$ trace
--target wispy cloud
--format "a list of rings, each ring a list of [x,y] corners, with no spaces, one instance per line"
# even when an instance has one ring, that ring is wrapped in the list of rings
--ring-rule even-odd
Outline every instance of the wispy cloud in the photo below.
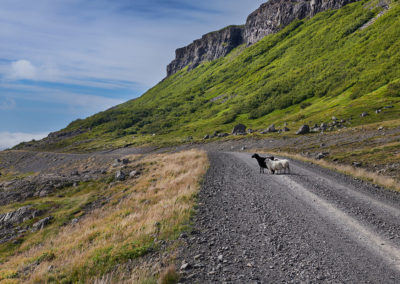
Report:
[[[43,138],[47,136],[49,134],[47,133],[16,133],[4,132],[0,132],[0,150],[4,150],[5,149],[10,148],[22,142],[25,142],[30,141],[33,139],[38,140]]]
[[[58,126],[48,126],[44,117],[48,116],[47,122],[54,122],[54,112],[62,113],[73,108],[74,116],[83,117],[139,95],[166,76],[166,66],[174,57],[176,48],[186,45],[205,33],[222,28],[227,25],[244,23],[247,15],[266,0],[206,0],[202,1],[188,0],[98,0],[94,1],[80,0],[2,0],[0,14],[0,109],[8,112],[0,112],[0,130],[26,131],[9,127],[21,127],[23,119],[37,128],[39,124],[44,131],[55,127],[62,128],[68,123],[72,115],[57,119]],[[11,117],[21,122],[19,124],[5,123],[4,117]],[[37,108],[36,114],[31,108]]]

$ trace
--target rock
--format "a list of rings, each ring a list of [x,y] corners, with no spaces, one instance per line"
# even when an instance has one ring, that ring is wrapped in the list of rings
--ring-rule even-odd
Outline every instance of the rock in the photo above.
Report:
[[[389,105],[382,108],[386,109],[390,109],[394,107],[393,105]]]
[[[246,126],[242,124],[239,124],[235,126],[232,131],[232,134],[236,135],[241,134],[242,134],[246,133]]]
[[[180,268],[181,271],[186,270],[191,268],[190,264],[188,262],[184,261],[183,260]]]
[[[247,149],[246,145],[245,147],[244,145],[242,148],[241,146],[241,151],[243,151]]]
[[[126,165],[130,163],[130,160],[126,158],[127,159],[122,159],[122,164]]]
[[[377,114],[381,113],[382,110],[380,109],[378,109],[374,112]]]
[[[335,121],[338,119],[334,116],[332,116],[332,120]]]
[[[206,140],[210,138],[210,136],[208,134],[204,136],[203,139],[204,140]]]
[[[136,177],[134,176],[138,175],[138,171],[134,170],[130,172],[129,175],[131,177]]]
[[[222,262],[223,258],[223,255],[219,255],[218,257],[218,261]]]
[[[322,152],[320,153],[319,153],[314,157],[318,160],[323,159],[324,158],[328,155],[330,154],[326,152]]]
[[[210,137],[211,139],[217,137],[218,135],[218,131],[215,131]]]
[[[32,232],[35,232],[42,229],[46,226],[50,224],[51,220],[55,217],[49,216],[45,218],[40,220],[32,225]]]
[[[355,167],[361,167],[362,165],[362,163],[360,162],[354,162],[351,164]]]
[[[291,130],[289,128],[285,126],[282,130],[283,132],[287,132]]]
[[[302,134],[306,134],[310,132],[310,129],[308,125],[302,125],[296,133],[297,135]]]
[[[269,126],[266,130],[268,133],[272,133],[277,131],[274,124],[273,124]]]
[[[121,181],[125,180],[125,174],[121,171],[117,171],[115,175],[115,179],[119,181]]]
[[[385,127],[381,126],[377,129],[380,131],[384,130],[384,128]]]
[[[175,53],[176,55],[175,59],[167,66],[167,76],[170,76],[187,66],[189,71],[195,68],[201,63],[205,61],[211,61],[226,55],[232,50],[243,43],[243,34],[244,28],[241,26],[230,26],[218,31],[213,32],[203,35],[201,39],[196,40],[192,43],[185,47],[177,49]]]
[[[218,136],[220,138],[226,137],[230,135],[227,133],[219,133]]]
[[[77,218],[75,218],[71,220],[71,224],[73,224],[73,225],[79,222],[79,219]]]
[[[362,117],[365,117],[369,115],[367,112],[363,112],[363,114],[362,112],[360,116]]]
[[[255,130],[249,128],[248,130],[247,128],[247,133],[251,134],[255,132]]]

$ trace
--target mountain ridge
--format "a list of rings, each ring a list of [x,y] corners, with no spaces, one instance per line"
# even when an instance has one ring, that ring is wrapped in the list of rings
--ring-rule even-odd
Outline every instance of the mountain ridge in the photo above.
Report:
[[[361,0],[292,0],[288,1],[282,0],[270,0],[262,5],[248,16],[245,25],[239,26],[229,26],[218,31],[211,32],[204,35],[190,44],[176,50],[176,57],[167,67],[167,77],[172,75],[188,66],[188,70],[192,70],[204,61],[211,61],[225,56],[232,50],[242,44],[251,45],[257,42],[267,35],[277,32],[291,23],[295,19],[301,19],[314,16],[318,13],[330,9],[338,9],[350,3],[359,1]]]

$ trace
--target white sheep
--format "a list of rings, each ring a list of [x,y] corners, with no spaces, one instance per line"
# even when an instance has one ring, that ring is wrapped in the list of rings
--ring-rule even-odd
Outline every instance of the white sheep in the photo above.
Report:
[[[290,170],[289,161],[285,159],[280,160],[276,159],[272,160],[271,159],[267,159],[266,163],[267,163],[268,168],[272,173],[273,175],[276,171],[276,173],[280,173],[281,170],[283,170],[285,174],[287,170],[288,173],[290,173]]]
[[[271,172],[273,175],[276,171],[277,173],[284,168],[283,167],[283,166],[281,162],[280,161],[276,161],[268,159],[266,159],[266,163],[268,168]]]
[[[284,171],[285,174],[287,170],[288,173],[290,173],[290,170],[289,161],[285,159],[283,159],[279,160],[275,159],[282,164],[282,167]]]

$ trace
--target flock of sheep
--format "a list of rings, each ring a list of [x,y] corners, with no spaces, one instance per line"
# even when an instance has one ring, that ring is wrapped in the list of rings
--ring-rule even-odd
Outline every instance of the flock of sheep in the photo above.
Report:
[[[290,173],[290,170],[289,161],[285,159],[276,159],[276,158],[272,156],[263,157],[259,156],[257,153],[252,155],[253,156],[251,157],[256,159],[260,167],[260,173],[264,173],[264,169],[268,169],[272,174],[279,173],[287,173],[285,172]]]

